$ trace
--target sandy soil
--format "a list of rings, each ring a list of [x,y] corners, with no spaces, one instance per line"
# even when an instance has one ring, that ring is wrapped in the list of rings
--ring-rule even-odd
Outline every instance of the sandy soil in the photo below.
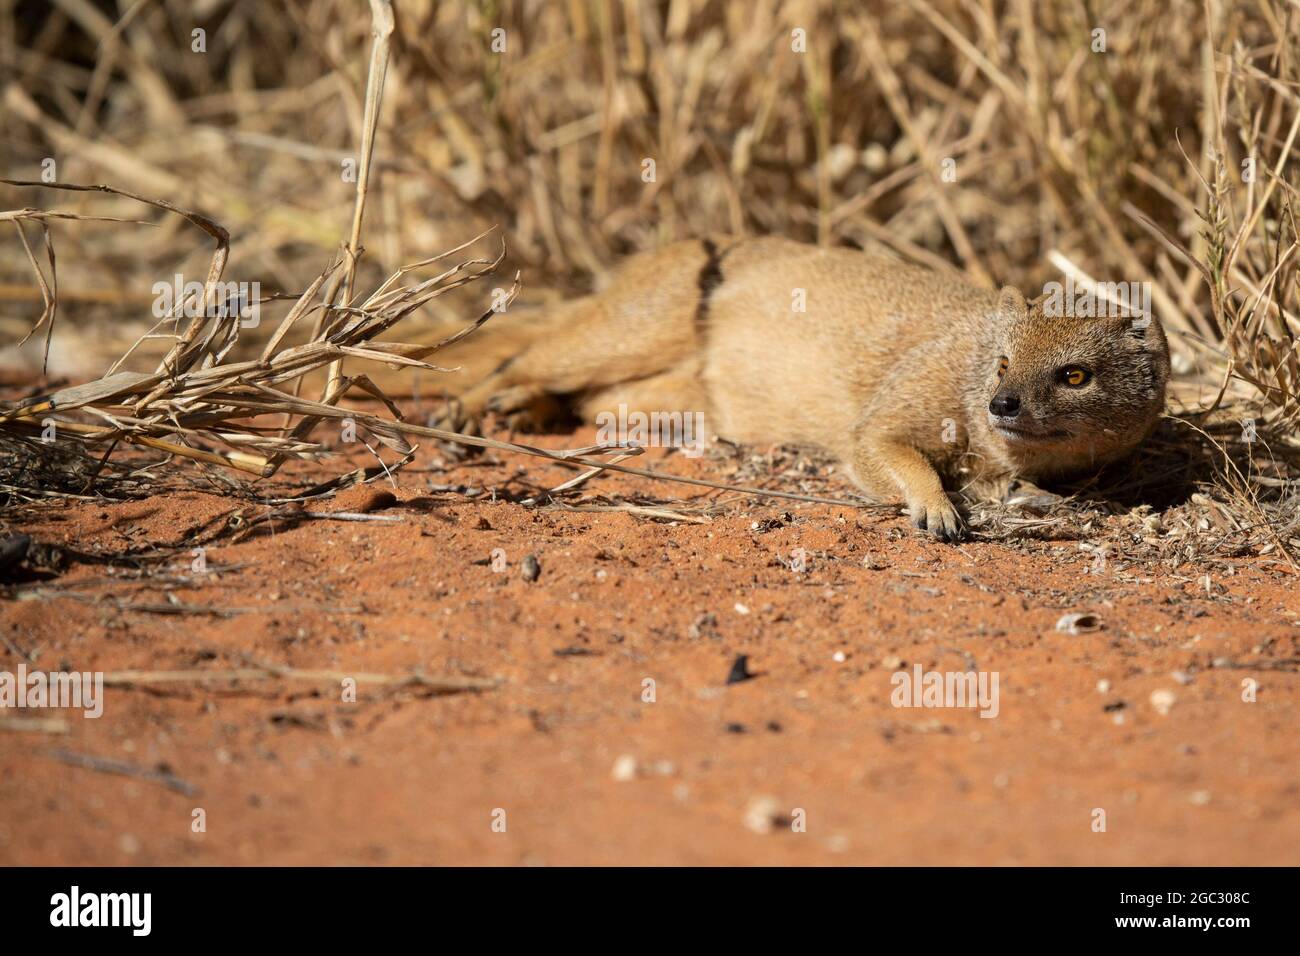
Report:
[[[938,545],[914,536],[904,518],[835,507],[731,499],[705,523],[674,523],[622,513],[536,511],[511,501],[573,475],[540,460],[492,455],[458,463],[430,445],[396,478],[306,506],[309,513],[363,513],[396,521],[276,520],[208,545],[201,574],[184,546],[259,508],[220,493],[185,492],[125,503],[50,503],[20,527],[41,542],[99,555],[177,546],[173,558],[144,570],[84,561],[26,574],[0,604],[0,667],[118,671],[274,667],[499,681],[488,689],[446,694],[362,682],[350,703],[338,679],[113,685],[98,721],[65,711],[0,713],[0,864],[1296,864],[1300,834],[1295,728],[1299,702],[1300,598],[1284,563],[1264,558],[1217,562],[1207,588],[1204,566],[1095,564],[1074,540]],[[998,672],[1000,712],[893,707],[892,673],[924,670]],[[648,457],[659,468],[729,480],[743,458]],[[588,491],[692,497],[702,490],[604,475]],[[1069,612],[1093,612],[1103,628],[1073,635],[1054,627]],[[790,459],[775,454],[756,480],[790,488]],[[552,448],[588,444],[593,434],[537,438]],[[751,679],[727,684],[737,655],[747,655]],[[345,469],[337,461],[310,473],[318,480]],[[804,549],[807,571],[790,569],[794,549]],[[1257,700],[1243,700],[1244,680],[1258,682]],[[534,556],[541,574],[527,581],[526,556]],[[206,832],[193,832],[194,810],[203,809]],[[818,488],[845,491],[833,475]]]

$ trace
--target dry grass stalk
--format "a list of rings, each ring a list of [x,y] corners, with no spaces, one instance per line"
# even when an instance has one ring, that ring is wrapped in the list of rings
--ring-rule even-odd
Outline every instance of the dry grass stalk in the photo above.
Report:
[[[618,464],[630,449],[620,446],[554,451],[405,422],[391,399],[363,374],[333,382],[322,402],[302,398],[281,387],[347,356],[431,371],[444,370],[421,360],[473,332],[495,313],[486,311],[473,323],[431,345],[371,341],[431,299],[493,272],[504,257],[470,259],[413,285],[397,285],[409,273],[449,257],[482,239],[483,235],[448,252],[401,268],[361,303],[330,309],[328,293],[317,303],[317,292],[342,266],[337,260],[297,299],[256,360],[225,362],[239,340],[238,316],[195,316],[152,374],[112,371],[104,379],[31,398],[0,411],[0,430],[31,436],[47,421],[86,444],[111,447],[122,442],[267,478],[288,458],[308,458],[329,453],[328,446],[309,441],[310,432],[324,419],[351,420],[397,454],[408,455],[414,450],[405,437],[422,437],[590,466],[588,477],[604,470],[752,495],[855,507],[857,502],[671,475]],[[229,234],[212,220],[169,204],[100,185],[100,191],[125,195],[180,214],[218,240],[203,298],[205,306],[217,304],[212,292],[221,278]],[[302,346],[280,347],[295,324],[313,311],[339,313]],[[338,400],[353,388],[385,403],[392,419],[337,407]],[[252,419],[269,415],[297,417],[297,425],[287,430],[250,424]],[[73,411],[103,421],[101,426],[66,419]],[[586,456],[593,453],[617,454],[617,460],[603,462]],[[51,182],[50,189],[84,190],[88,187]],[[208,450],[195,444],[224,444],[229,450]],[[57,304],[57,289],[51,289],[51,312]],[[514,301],[517,282],[504,302]],[[38,185],[11,180],[11,185]]]
[[[1294,3],[1142,0],[1097,11],[1085,5],[1014,2],[987,8],[955,0],[849,4],[684,0],[664,8],[633,1],[602,8],[515,0],[497,6],[406,0],[390,32],[350,8],[307,0],[286,9],[240,4],[225,11],[208,57],[141,57],[137,49],[167,49],[194,26],[189,4],[135,6],[117,23],[82,4],[66,3],[61,17],[0,29],[4,127],[19,169],[58,156],[66,180],[111,178],[132,190],[162,191],[187,207],[218,210],[231,233],[255,237],[229,253],[231,269],[296,291],[318,278],[320,259],[347,248],[319,293],[302,307],[309,321],[338,328],[353,316],[355,280],[376,286],[420,250],[499,223],[515,270],[548,295],[586,289],[625,253],[724,228],[832,243],[885,243],[903,257],[1035,290],[1064,271],[1099,281],[1146,281],[1175,351],[1174,414],[1198,428],[1180,440],[1201,443],[1173,477],[1231,510],[1241,528],[1275,527],[1277,543],[1248,537],[1256,548],[1288,549],[1300,450],[1300,294],[1295,206],[1300,180],[1291,157],[1300,133],[1300,15]],[[175,270],[176,242],[166,227],[137,234],[126,278],[114,235],[87,221],[79,255],[59,264],[60,298],[80,304],[75,323],[60,315],[60,331],[87,354],[115,357],[132,287]],[[190,431],[167,434],[152,416],[195,398],[162,393],[115,423],[98,415],[94,435],[219,446],[223,430],[237,440],[216,452],[251,469],[321,450],[309,433],[324,416],[297,405],[298,423],[282,434],[191,418]],[[15,232],[0,265],[0,293],[33,308],[29,324],[0,323],[13,341],[54,320],[44,278],[30,279],[34,248]],[[276,404],[301,378],[237,386],[238,398]],[[287,337],[273,348],[248,336],[223,355],[233,361],[284,356]],[[456,295],[430,297],[425,311],[441,326],[463,327]],[[164,357],[178,364],[210,354],[189,327]],[[328,406],[372,383],[339,375],[321,396]],[[311,336],[285,373],[311,367],[331,347]],[[366,173],[347,184],[335,172],[360,141]],[[380,239],[360,258],[359,225],[365,209]],[[353,229],[340,236],[334,211],[351,201]],[[370,70],[338,54],[364,48],[370,30]],[[96,214],[130,217],[120,194]],[[941,161],[953,160],[956,180],[935,179]],[[500,28],[508,46],[489,53],[490,31]],[[215,365],[206,381],[216,397],[225,386]],[[1251,420],[1259,441],[1241,440],[1242,420]],[[806,51],[792,49],[794,30],[807,34]],[[657,163],[653,181],[642,178],[645,158]],[[388,437],[422,437],[403,424]],[[339,345],[326,367],[352,356]]]
[[[440,694],[492,689],[499,686],[501,680],[494,678],[458,677],[432,677],[417,673],[406,674],[352,673],[341,671],[270,667],[256,668],[169,670],[125,670],[105,673],[103,679],[105,687],[141,687],[186,683],[258,681],[297,681],[336,684],[352,679],[359,685],[375,685],[387,689],[416,688]]]

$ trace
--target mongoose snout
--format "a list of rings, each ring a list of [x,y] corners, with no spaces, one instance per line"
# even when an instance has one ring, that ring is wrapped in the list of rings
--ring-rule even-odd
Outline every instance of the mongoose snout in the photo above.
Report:
[[[709,432],[738,442],[806,444],[837,455],[851,480],[873,499],[904,502],[914,524],[947,541],[963,536],[963,521],[946,491],[992,496],[1015,477],[1039,482],[1093,469],[1128,454],[1143,440],[1163,410],[1169,363],[1164,335],[1154,318],[1063,316],[1009,287],[997,292],[872,252],[819,248],[773,238],[717,237],[679,243],[629,258],[606,289],[541,314],[502,315],[452,351],[480,381],[461,398],[471,416],[493,405],[506,411],[547,395],[571,395],[583,417],[702,413]]]
[[[1018,415],[1020,407],[1020,401],[1017,396],[1000,392],[990,401],[989,409],[991,414],[998,418],[1013,419]]]

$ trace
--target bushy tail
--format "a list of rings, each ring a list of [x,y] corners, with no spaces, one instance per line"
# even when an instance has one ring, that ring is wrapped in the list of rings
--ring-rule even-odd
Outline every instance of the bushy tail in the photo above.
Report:
[[[464,394],[507,362],[520,354],[561,319],[562,308],[522,307],[492,316],[482,325],[454,343],[422,357],[422,361],[451,371],[441,372],[419,371],[419,391],[426,396],[448,395],[454,397]],[[368,372],[386,391],[399,394],[410,387],[413,373],[406,369],[393,370],[384,366]],[[450,338],[467,326],[444,326],[420,337],[422,341],[432,344]]]

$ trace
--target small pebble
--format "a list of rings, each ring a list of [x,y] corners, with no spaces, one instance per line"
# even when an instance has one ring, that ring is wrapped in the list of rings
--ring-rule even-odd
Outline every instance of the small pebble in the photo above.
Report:
[[[1162,688],[1152,692],[1150,696],[1150,702],[1153,708],[1161,715],[1167,715],[1176,701],[1176,696],[1172,690]]]
[[[521,573],[524,580],[531,582],[536,581],[539,577],[541,572],[540,563],[535,555],[529,554],[523,559]]]
[[[761,796],[751,799],[744,813],[744,825],[753,832],[759,834],[770,834],[781,817],[781,809],[777,800],[770,796]]]
[[[1075,635],[1100,630],[1103,626],[1100,618],[1093,614],[1087,613],[1073,613],[1062,616],[1056,623],[1055,629],[1060,632]]]
[[[614,780],[622,782],[633,780],[636,776],[638,764],[636,758],[628,753],[617,758],[613,766],[611,775]]]

